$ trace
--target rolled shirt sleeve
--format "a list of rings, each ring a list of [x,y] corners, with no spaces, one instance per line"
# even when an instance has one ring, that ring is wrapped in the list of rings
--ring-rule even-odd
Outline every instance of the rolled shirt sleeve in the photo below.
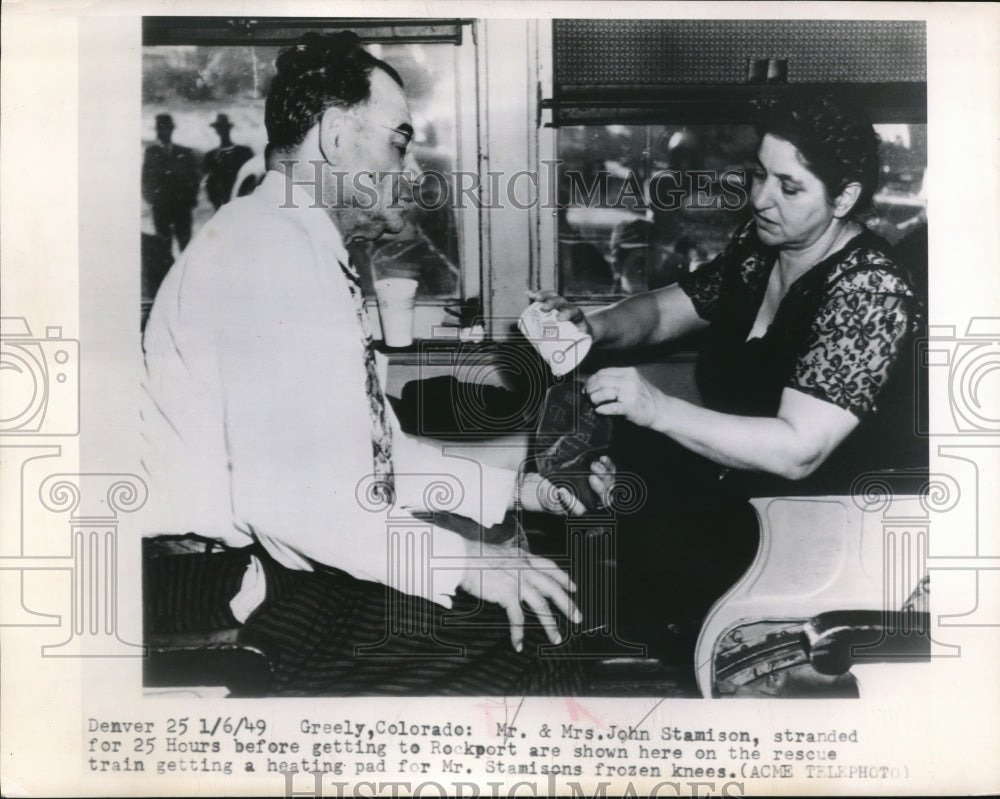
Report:
[[[511,504],[517,476],[517,470],[496,467],[457,453],[444,454],[442,444],[404,433],[391,405],[387,401],[386,412],[392,426],[394,478],[397,506],[410,509],[456,513],[478,523],[484,527],[491,527],[502,522]],[[380,357],[380,367],[384,373],[385,361]]]

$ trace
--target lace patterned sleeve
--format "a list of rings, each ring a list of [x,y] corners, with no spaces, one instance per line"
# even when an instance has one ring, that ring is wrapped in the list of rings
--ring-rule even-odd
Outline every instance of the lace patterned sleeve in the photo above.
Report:
[[[904,342],[913,328],[918,309],[916,300],[904,282],[887,270],[878,269],[862,271],[841,281],[822,305],[813,321],[806,344],[796,364],[787,386],[832,403],[862,418],[874,410],[879,393],[900,357]]]
[[[678,284],[691,300],[698,315],[705,320],[711,321],[715,318],[724,274],[729,264],[742,259],[749,242],[752,224],[746,224],[734,235],[732,240],[723,252],[693,272],[684,273],[678,280]]]
[[[681,275],[678,280],[678,284],[692,302],[696,311],[701,318],[711,321],[714,317],[719,297],[722,280],[723,264],[723,256],[721,255],[692,272],[688,272]]]

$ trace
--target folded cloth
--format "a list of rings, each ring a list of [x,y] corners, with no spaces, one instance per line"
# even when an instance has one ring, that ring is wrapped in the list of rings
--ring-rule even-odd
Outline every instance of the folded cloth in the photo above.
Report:
[[[266,597],[266,581],[260,560],[255,556],[251,556],[246,568],[239,591],[229,603],[230,610],[237,621],[242,624],[264,601]]]
[[[591,511],[602,507],[602,500],[589,486],[590,464],[608,451],[611,443],[613,424],[611,418],[599,415],[585,392],[581,381],[573,380],[553,385],[547,392],[536,432],[536,441],[540,450],[535,456],[538,472],[555,485],[569,487],[575,496]]]

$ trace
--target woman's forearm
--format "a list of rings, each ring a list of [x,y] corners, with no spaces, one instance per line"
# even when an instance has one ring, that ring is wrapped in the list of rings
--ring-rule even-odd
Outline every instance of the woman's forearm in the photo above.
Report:
[[[698,315],[691,300],[678,285],[667,287],[629,297],[609,307],[588,314],[587,319],[594,333],[595,343],[604,349],[623,349],[653,345],[678,339],[707,326],[707,322]]]
[[[824,453],[802,438],[792,424],[780,418],[770,417],[745,417],[708,410],[672,396],[660,394],[658,400],[653,429],[670,437],[687,448],[725,467],[744,470],[759,471],[791,479],[800,479],[808,475],[822,461]]]
[[[683,446],[725,467],[765,472],[791,479],[801,479],[815,470],[858,424],[859,417],[835,404],[789,388],[783,391],[780,406],[775,417],[742,416],[710,410],[663,393],[633,368],[607,368],[597,372],[586,381],[585,390],[599,414],[621,416],[633,423],[668,436]]]
[[[653,294],[645,293],[626,298],[611,306],[587,314],[587,319],[594,333],[594,342],[604,349],[624,349],[645,346],[656,342],[655,337],[660,325],[659,320],[660,313],[658,304]]]

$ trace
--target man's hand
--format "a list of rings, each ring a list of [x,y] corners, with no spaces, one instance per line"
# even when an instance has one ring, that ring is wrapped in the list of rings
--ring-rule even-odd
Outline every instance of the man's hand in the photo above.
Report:
[[[606,508],[611,508],[613,493],[615,486],[617,469],[610,457],[605,455],[591,463],[591,474],[589,478],[590,488],[600,497],[602,505]]]
[[[520,475],[518,489],[521,508],[526,511],[576,516],[586,514],[586,508],[580,500],[566,487],[558,487],[536,472],[527,472]]]
[[[504,546],[470,541],[467,545],[468,555],[460,587],[475,596],[499,604],[504,608],[510,622],[511,641],[516,651],[522,651],[524,635],[524,612],[522,604],[531,609],[540,620],[550,641],[558,645],[562,640],[556,621],[556,613],[561,613],[576,624],[582,621],[582,615],[569,594],[577,589],[570,577],[550,560]]]
[[[573,492],[564,486],[555,486],[552,482],[535,472],[526,472],[519,477],[519,495],[521,508],[526,511],[575,516],[584,515],[588,509]],[[609,506],[610,495],[615,483],[616,468],[609,457],[602,456],[591,463],[591,473],[588,479],[590,488],[598,496],[605,507]]]

